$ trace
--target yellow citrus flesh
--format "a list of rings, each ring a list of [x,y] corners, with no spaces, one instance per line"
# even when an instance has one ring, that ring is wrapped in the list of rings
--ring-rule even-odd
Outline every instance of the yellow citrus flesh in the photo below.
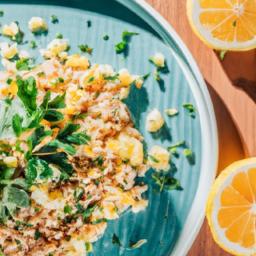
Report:
[[[207,212],[206,212],[209,225],[215,240],[223,249],[235,255],[254,256],[256,255],[256,158],[252,158],[236,162],[223,171],[216,180],[210,192],[207,205]]]
[[[190,23],[195,32],[206,44],[212,48],[223,50],[238,50],[236,51],[248,50],[256,47],[256,0],[187,0],[187,11]]]

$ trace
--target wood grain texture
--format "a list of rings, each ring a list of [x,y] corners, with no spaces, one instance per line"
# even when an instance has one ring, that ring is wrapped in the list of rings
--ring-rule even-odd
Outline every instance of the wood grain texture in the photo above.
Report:
[[[208,86],[214,106],[217,121],[219,136],[219,163],[218,172],[234,161],[244,158],[246,156],[256,156],[256,148],[255,135],[256,110],[255,106],[256,92],[254,85],[256,82],[256,74],[255,70],[256,62],[256,51],[245,52],[241,53],[227,53],[223,62],[220,61],[217,54],[202,43],[193,33],[188,22],[186,14],[186,0],[146,0],[150,4],[168,20],[178,33],[187,45],[195,58]],[[196,240],[188,255],[191,256],[225,256],[230,254],[225,252],[215,244],[206,221],[205,222]]]

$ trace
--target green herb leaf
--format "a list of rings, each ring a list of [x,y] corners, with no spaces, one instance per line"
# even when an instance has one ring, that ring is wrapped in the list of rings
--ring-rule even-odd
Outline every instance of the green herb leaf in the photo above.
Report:
[[[51,22],[54,24],[58,23],[59,21],[57,16],[55,15],[51,15]]]
[[[115,45],[115,50],[117,54],[123,53],[123,52],[127,51],[128,45],[128,43],[123,41],[118,43]]]
[[[57,34],[56,32],[56,38],[59,39],[63,39],[63,35],[62,34],[58,32]]]
[[[3,195],[2,202],[6,205],[12,208],[12,212],[14,209],[15,208],[25,208],[29,207],[30,203],[29,197],[27,193],[23,190],[15,187],[13,186],[6,186],[3,191]]]
[[[64,119],[64,115],[62,113],[52,109],[48,109],[50,110],[47,110],[45,114],[44,119],[50,122],[56,122],[60,121]]]
[[[153,173],[152,176],[153,179],[158,186],[159,186],[161,192],[163,189],[170,190],[182,190],[182,188],[179,181],[173,177],[168,173],[158,172],[160,173]]]
[[[45,131],[45,128],[42,126],[41,126],[36,129],[35,130],[29,138],[28,140],[31,141],[31,146],[32,146],[31,150],[35,148],[34,147],[40,143],[45,137],[52,135],[52,131],[50,130]]]
[[[65,139],[69,142],[74,144],[79,145],[87,144],[90,140],[91,138],[87,134],[80,132],[82,133],[74,133],[71,135],[70,135]]]
[[[49,144],[49,146],[59,148],[61,149],[68,154],[73,155],[76,153],[76,149],[71,145],[64,143],[56,139],[56,140],[51,141]]]
[[[119,74],[117,73],[112,76],[103,76],[104,80],[109,81],[115,81],[119,78]]]
[[[68,205],[65,205],[64,209],[64,213],[67,214],[72,214],[72,207]]]
[[[57,137],[59,139],[64,139],[66,138],[73,133],[77,131],[80,127],[80,125],[78,124],[69,123],[61,130],[60,131]]]
[[[34,78],[32,77],[30,77],[25,80],[23,80],[20,78],[17,79],[18,93],[18,95],[24,105],[26,109],[30,115],[35,111],[37,107],[36,102],[37,90],[36,86],[36,82]]]
[[[16,69],[20,71],[26,71],[31,69],[31,65],[30,61],[32,61],[28,58],[22,58],[24,59],[19,59],[16,63]]]
[[[0,17],[3,17],[4,15],[4,11],[2,10],[0,10]]]
[[[29,44],[29,46],[32,50],[33,49],[37,48],[37,44],[36,41],[32,40],[31,40]]]
[[[87,44],[82,44],[78,46],[80,50],[84,53],[92,54],[93,50],[94,49],[90,48]]]
[[[35,110],[37,111],[34,111],[29,119],[28,129],[29,127],[29,129],[38,127],[38,126],[43,118],[44,118],[45,112],[43,109],[39,108],[37,109]]]
[[[116,44],[115,46],[115,50],[117,54],[124,53],[125,57],[128,53],[128,50],[129,44],[128,44],[132,36],[137,35],[138,35],[138,33],[126,31],[125,30],[122,34],[122,41]]]
[[[186,149],[183,150],[183,153],[184,155],[187,159],[190,164],[193,165],[195,164],[195,155],[191,149],[186,148]]]
[[[80,187],[77,187],[74,192],[74,197],[76,201],[77,201],[81,200],[84,195],[84,189]]]
[[[57,95],[53,100],[49,102],[48,107],[54,109],[60,109],[65,108],[66,104],[65,103],[65,98],[66,94],[65,93],[61,95]]]
[[[36,179],[47,179],[53,176],[53,171],[49,166],[47,162],[41,159],[37,158],[33,158],[31,159],[30,159],[27,165],[25,172],[26,179],[29,184],[33,184]]]
[[[13,130],[17,137],[19,137],[21,134],[23,130],[22,124],[23,120],[24,119],[17,114],[15,114],[12,119],[12,126]]]
[[[187,110],[188,114],[193,118],[195,118],[196,110],[196,109],[193,104],[189,103],[184,103],[183,106],[183,108]]]
[[[152,155],[148,155],[148,158],[152,161],[156,163],[159,163],[159,160],[153,156]]]

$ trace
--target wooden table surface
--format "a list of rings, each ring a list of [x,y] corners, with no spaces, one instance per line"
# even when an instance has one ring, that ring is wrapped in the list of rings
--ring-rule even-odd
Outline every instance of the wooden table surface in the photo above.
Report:
[[[256,107],[255,109],[256,91],[256,74],[255,70],[256,66],[256,51],[240,53],[227,53],[224,61],[220,61],[217,54],[212,50],[207,47],[195,36],[190,27],[186,15],[186,0],[147,0],[155,9],[165,17],[175,29],[187,45],[195,58],[204,77],[207,83],[213,102],[218,126],[219,140],[219,160],[218,173],[235,160],[241,159],[247,156],[256,156],[256,131],[255,127],[256,121]],[[224,256],[229,255],[216,245],[213,240],[206,221],[205,222],[196,240],[188,255],[191,256]]]

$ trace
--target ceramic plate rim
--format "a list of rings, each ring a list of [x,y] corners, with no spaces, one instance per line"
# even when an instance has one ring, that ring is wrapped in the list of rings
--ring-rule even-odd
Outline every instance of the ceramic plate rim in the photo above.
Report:
[[[202,137],[203,146],[202,151],[202,163],[199,182],[197,191],[185,224],[180,236],[171,254],[173,256],[182,256],[187,254],[199,232],[204,220],[205,214],[205,209],[207,198],[211,185],[214,180],[217,168],[218,160],[218,139],[216,120],[211,99],[203,77],[195,60],[185,44],[173,28],[156,10],[143,0],[115,0],[132,10],[136,4],[138,8],[142,13],[143,19],[154,28],[152,21],[158,24],[163,29],[167,36],[177,44],[187,61],[198,85],[199,93],[198,95],[201,100],[200,110]]]

